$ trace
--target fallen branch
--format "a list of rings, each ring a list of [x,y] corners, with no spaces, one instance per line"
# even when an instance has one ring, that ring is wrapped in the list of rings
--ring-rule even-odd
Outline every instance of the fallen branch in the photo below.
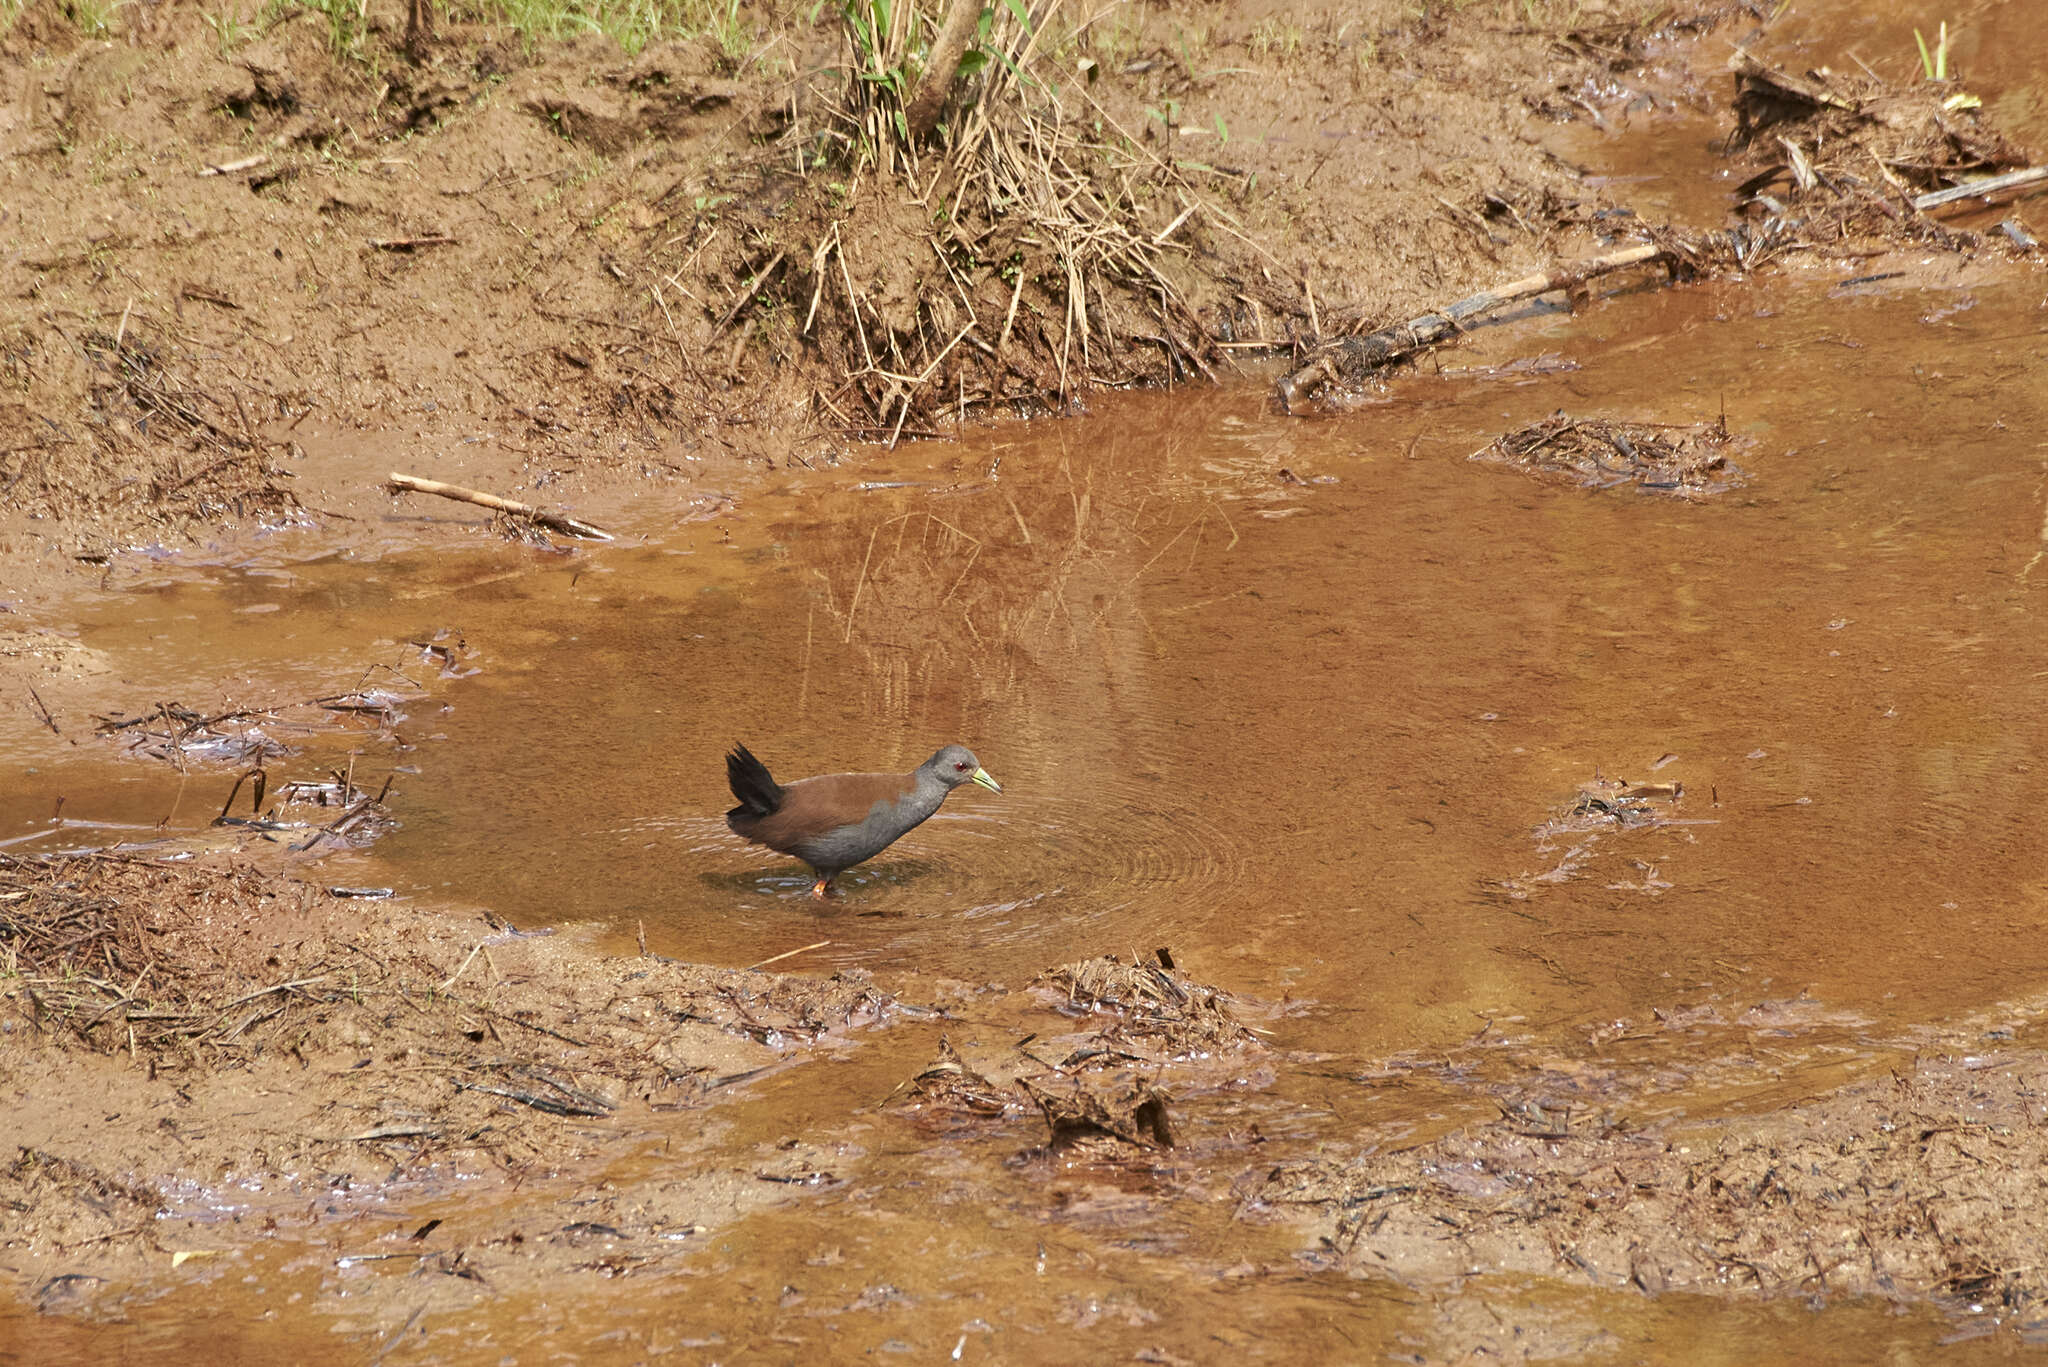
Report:
[[[770,965],[831,944],[830,940],[826,939],[773,956],[748,966],[748,971],[755,971]]]
[[[1922,211],[1964,200],[1982,197],[1988,199],[1991,195],[2048,181],[2048,167],[2032,167],[1955,186],[1917,196],[1912,202],[1914,209]]]
[[[1291,415],[1317,384],[1357,378],[1458,333],[1467,321],[1511,302],[1560,290],[1574,289],[1592,277],[1668,256],[1666,247],[1645,243],[1578,262],[1549,272],[1528,276],[1463,299],[1443,309],[1362,337],[1341,339],[1320,357],[1279,381],[1278,393],[1284,411]]]
[[[571,535],[591,540],[610,541],[615,538],[609,533],[592,525],[524,503],[461,487],[399,473],[389,475],[388,487],[397,492],[417,492],[439,496],[514,515],[528,517],[540,525]]]
[[[31,685],[27,690],[35,705],[41,721],[55,735],[61,738],[62,734],[49,710]]]

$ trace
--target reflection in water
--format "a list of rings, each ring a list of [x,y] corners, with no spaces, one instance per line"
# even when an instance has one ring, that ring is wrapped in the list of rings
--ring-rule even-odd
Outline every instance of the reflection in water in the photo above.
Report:
[[[1832,367],[1827,385],[1773,399],[1786,371],[1772,339],[1843,325],[1839,302],[1765,322],[1732,315],[1752,297],[1729,288],[1651,297],[1632,307],[1632,326],[1684,344],[1682,369],[1644,373],[1641,336],[1610,352],[1593,321],[1556,327],[1583,369],[1499,389],[1410,380],[1403,402],[1320,424],[1272,421],[1259,393],[1106,399],[1093,419],[891,457],[891,486],[850,497],[806,488],[767,501],[773,536],[744,589],[602,648],[664,675],[663,692],[704,702],[659,710],[677,770],[643,786],[642,850],[607,878],[672,946],[745,963],[787,947],[790,909],[773,881],[735,898],[674,881],[669,861],[751,866],[700,813],[718,805],[711,756],[729,733],[772,737],[798,770],[909,764],[938,739],[964,738],[1004,772],[1008,796],[963,802],[879,860],[820,959],[971,975],[1022,975],[1068,953],[1161,946],[1245,991],[1306,997],[1347,1013],[1365,1050],[1460,1038],[1491,1017],[1588,1022],[1707,995],[1758,998],[1809,987],[1822,1001],[1914,1020],[2017,989],[2044,967],[2033,937],[2005,914],[2011,888],[2035,878],[2040,647],[2022,612],[2035,513],[2010,494],[2038,476],[2031,457],[1959,417],[1993,404],[2011,431],[2036,418],[2037,394],[1980,380],[2032,363],[2021,320],[1969,315],[1982,344],[1909,326],[1883,353],[1801,345],[1800,364]],[[1758,438],[1758,486],[1698,508],[1548,489],[1459,460],[1498,430],[1562,406],[1584,412],[1596,392],[1603,412],[1673,422],[1728,407]],[[1670,824],[1595,835],[1562,880],[1532,834],[1587,779],[1640,778],[1667,756],[1658,778],[1687,788]],[[1889,377],[1923,338],[1954,374],[1905,394]],[[580,742],[657,706],[615,690],[609,714]],[[1866,323],[1926,312],[1904,298],[1863,305]],[[700,642],[685,664],[661,644],[687,634]]]
[[[1823,298],[1730,285],[1647,294],[1513,341],[1566,353],[1578,368],[1481,382],[1415,377],[1347,417],[1281,422],[1260,389],[1105,398],[1091,418],[866,456],[841,478],[761,493],[729,544],[677,540],[560,561],[515,549],[360,565],[340,558],[232,580],[225,599],[188,585],[118,602],[83,642],[141,670],[175,638],[188,674],[293,658],[309,696],[411,639],[459,631],[475,675],[435,680],[404,723],[396,810],[405,823],[350,879],[446,892],[524,922],[595,921],[664,953],[744,965],[828,939],[803,961],[1015,982],[1066,957],[1167,947],[1197,974],[1260,997],[1300,1001],[1282,1036],[1327,1050],[1332,1021],[1358,1054],[1445,1046],[1497,1020],[1555,1033],[1705,1000],[1744,1003],[1798,993],[1888,1026],[1942,1017],[2026,989],[2048,971],[2039,935],[2044,642],[2027,609],[2043,588],[2038,489],[2039,341],[2027,309],[1988,298],[1959,313],[1946,294]],[[939,815],[846,879],[835,904],[804,906],[802,869],[728,834],[721,754],[744,737],[787,773],[907,768],[950,739],[969,743],[1005,781],[1004,796],[963,789]],[[1697,505],[1549,487],[1464,458],[1504,430],[1553,412],[1683,422],[1722,411],[1755,441],[1752,486]],[[1666,823],[1539,839],[1539,829],[1591,779],[1649,779],[1685,786]],[[133,799],[72,813],[144,826],[203,822],[219,796],[167,807],[160,773],[124,767]],[[250,633],[247,601],[281,604],[276,636]]]
[[[1385,400],[1328,421],[1281,422],[1258,390],[1106,399],[1092,418],[866,457],[842,481],[763,492],[727,547],[676,541],[558,561],[500,549],[464,566],[425,556],[382,564],[379,594],[349,562],[312,563],[261,589],[278,622],[319,621],[328,675],[398,635],[460,630],[479,673],[442,681],[398,732],[420,755],[393,798],[404,826],[346,876],[482,903],[518,922],[595,921],[662,953],[743,965],[802,949],[799,965],[1014,984],[1061,960],[1166,947],[1198,977],[1289,1005],[1274,1041],[1328,1062],[1285,1072],[1269,1097],[1205,1109],[1190,1142],[1238,1143],[1239,1123],[1286,1142],[1380,1142],[1428,1124],[1491,1066],[1552,1094],[1635,1097],[1644,1113],[1682,1114],[1760,1084],[1807,1089],[1816,1072],[1864,1062],[1869,1041],[2031,991],[2048,975],[2042,773],[2048,644],[2035,619],[2042,569],[2042,341],[2029,306],[1886,294],[1830,299],[1728,284],[1647,295],[1550,326],[1578,369],[1483,382],[1409,377]],[[749,1220],[706,1257],[713,1274],[768,1266],[804,1295],[851,1305],[881,1276],[920,1277],[925,1306],[951,1294],[941,1255],[902,1272],[882,1225],[980,1259],[946,1273],[979,1294],[1049,1278],[1032,1314],[1144,1314],[1192,1275],[1220,1279],[1246,1237],[1225,1212],[1078,1184],[1045,1214],[1042,1177],[1022,1178],[1012,1206],[979,1204],[1012,1133],[977,1150],[874,1147],[859,1182],[788,1215]],[[944,740],[967,742],[1005,782],[1003,797],[971,790],[814,905],[802,867],[745,846],[724,829],[724,748],[743,737],[789,773],[910,767]],[[1464,458],[1499,432],[1553,412],[1691,422],[1721,411],[1756,440],[1749,487],[1699,504],[1549,487]],[[1341,1354],[1344,1286],[1263,1281],[1245,1316]],[[1595,779],[1683,784],[1663,821],[1602,828],[1551,823]],[[850,1113],[924,1061],[879,1054],[889,1081],[796,1081],[754,1113],[762,1142],[795,1126],[792,1098]],[[167,629],[127,601],[85,643],[117,656]],[[754,1324],[779,1333],[802,1317],[768,1287]],[[217,668],[241,628],[209,635],[185,668]],[[196,589],[159,595],[166,617],[218,612]],[[934,1318],[910,1305],[900,1333],[946,1350]],[[799,1273],[824,1227],[848,1261]],[[1158,1265],[1087,1261],[1138,1241]]]

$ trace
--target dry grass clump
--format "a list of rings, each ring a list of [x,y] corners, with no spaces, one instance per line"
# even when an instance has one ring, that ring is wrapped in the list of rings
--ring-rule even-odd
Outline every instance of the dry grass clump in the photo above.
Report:
[[[244,387],[226,375],[204,373],[198,340],[152,310],[130,303],[116,321],[53,309],[40,316],[41,333],[19,330],[6,358],[25,384],[31,369],[70,372],[85,403],[86,422],[67,423],[21,410],[22,423],[0,449],[0,489],[25,502],[77,513],[103,512],[110,503],[140,506],[159,522],[188,517],[259,516],[275,522],[298,514],[298,501],[280,482],[270,462],[278,447],[262,435],[261,424],[276,408],[243,393]],[[92,447],[127,477],[103,491],[70,478],[63,450],[81,445]]]
[[[365,964],[252,957],[230,942],[239,926],[264,914],[266,904],[288,893],[255,871],[174,866],[116,854],[86,854],[43,859],[0,855],[0,978],[15,1006],[40,1025],[62,1031],[100,1052],[150,1053],[151,1067],[223,1063],[288,1030],[293,1011],[343,997],[360,984]]]
[[[781,146],[813,150],[805,162],[812,212],[782,215],[772,229],[777,250],[753,273],[761,296],[783,307],[842,382],[812,391],[816,417],[845,430],[896,437],[938,413],[993,405],[1057,407],[1088,387],[1211,373],[1216,341],[1187,296],[1195,233],[1233,229],[1234,221],[1178,165],[1156,155],[1045,56],[1060,8],[955,5],[943,15],[912,6],[845,5],[844,83],[837,99],[821,103],[823,128],[799,117],[783,135]]]

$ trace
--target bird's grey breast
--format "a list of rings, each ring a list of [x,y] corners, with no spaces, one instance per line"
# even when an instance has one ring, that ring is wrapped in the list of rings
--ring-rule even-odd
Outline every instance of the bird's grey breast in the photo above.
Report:
[[[811,838],[795,853],[807,862],[818,868],[847,868],[873,857],[936,812],[945,795],[942,789],[935,794],[926,792],[921,784],[899,798],[876,800],[862,820],[845,825]]]

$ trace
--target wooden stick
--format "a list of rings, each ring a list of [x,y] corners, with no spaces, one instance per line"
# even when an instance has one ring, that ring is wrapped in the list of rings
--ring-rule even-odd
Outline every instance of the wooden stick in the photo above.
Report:
[[[832,942],[828,939],[785,952],[748,966],[748,971],[758,970],[766,966],[828,945]]]
[[[1469,297],[1440,310],[1356,339],[1344,339],[1310,364],[1279,381],[1278,392],[1284,410],[1291,415],[1315,384],[1343,378],[1345,373],[1360,374],[1399,359],[1458,332],[1466,321],[1516,300],[1575,287],[1590,277],[1658,259],[1666,254],[1663,247],[1646,243],[1591,258],[1555,270],[1524,277]]]
[[[1818,106],[1829,107],[1855,114],[1864,112],[1858,103],[1836,93],[1817,81],[1798,77],[1769,67],[1742,48],[1737,47],[1728,61],[1728,68],[1735,73],[1739,84],[1744,78],[1774,88],[1785,95]]]
[[[1912,206],[1921,211],[1963,200],[1988,196],[2003,191],[2027,186],[2048,180],[2048,167],[2031,167],[1921,195],[1913,199]]]
[[[911,144],[921,143],[931,132],[957,79],[957,71],[983,11],[981,0],[952,0],[951,5],[931,45],[925,71],[914,91],[906,112],[906,124]]]
[[[722,334],[748,302],[752,300],[766,283],[771,275],[785,262],[787,249],[777,252],[771,260],[740,290],[737,298],[712,331],[711,337],[715,338]]]
[[[267,158],[266,154],[256,154],[232,161],[206,164],[198,173],[201,177],[225,175],[252,168],[263,163]]]
[[[539,524],[570,535],[593,540],[610,541],[615,538],[609,533],[592,525],[524,503],[461,487],[395,472],[389,476],[388,485],[394,492],[417,492],[439,496],[514,515],[529,517]]]
[[[472,949],[459,968],[440,984],[439,992],[446,994],[459,979],[478,955],[484,948],[484,943],[481,939],[476,946]]]
[[[367,240],[369,246],[375,249],[402,252],[410,252],[420,247],[453,244],[457,242],[456,237],[443,233],[431,233],[412,237],[387,239],[373,238]]]

